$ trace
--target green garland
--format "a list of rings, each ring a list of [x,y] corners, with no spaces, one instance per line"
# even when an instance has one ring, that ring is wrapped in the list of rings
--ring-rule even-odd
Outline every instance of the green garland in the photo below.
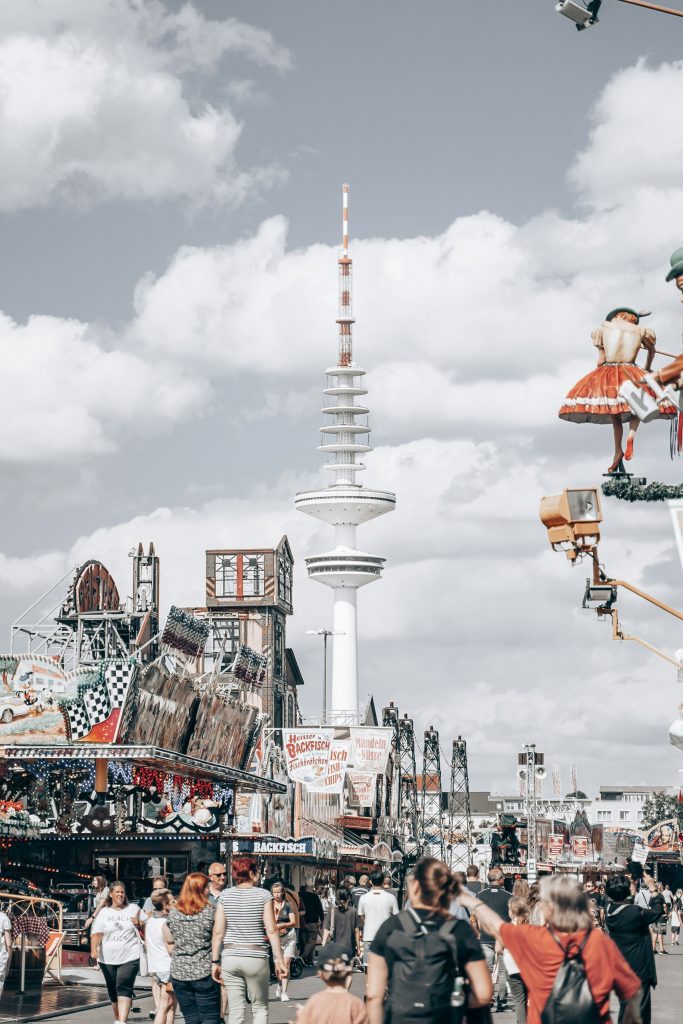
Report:
[[[656,482],[645,485],[634,484],[629,481],[622,481],[614,479],[606,482],[602,485],[602,492],[607,497],[614,497],[631,502],[640,501],[645,501],[649,502],[683,498],[683,485],[669,485]]]

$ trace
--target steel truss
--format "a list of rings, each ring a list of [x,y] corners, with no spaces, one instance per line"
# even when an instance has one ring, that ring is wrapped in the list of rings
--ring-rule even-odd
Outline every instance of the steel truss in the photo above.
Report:
[[[444,860],[444,835],[442,819],[442,790],[439,739],[439,733],[431,727],[424,733],[423,764],[421,787],[421,845],[432,855]]]
[[[473,828],[471,814],[467,751],[467,742],[459,736],[453,743],[452,753],[449,804],[449,841],[448,846],[450,869],[465,871],[468,865],[473,862]]]

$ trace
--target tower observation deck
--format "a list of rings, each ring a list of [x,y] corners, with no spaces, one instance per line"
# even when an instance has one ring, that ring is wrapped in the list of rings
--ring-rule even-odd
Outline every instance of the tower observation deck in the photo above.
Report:
[[[321,428],[321,443],[317,449],[329,456],[324,468],[333,477],[326,488],[297,494],[295,500],[296,509],[334,526],[334,546],[331,550],[305,558],[309,577],[333,588],[333,651],[330,707],[333,713],[358,710],[357,589],[380,578],[386,559],[358,549],[356,539],[357,527],[394,509],[396,499],[394,493],[366,488],[356,482],[356,475],[366,468],[360,458],[373,450],[369,442],[368,408],[362,402],[367,393],[364,383],[365,370],[355,364],[353,357],[352,327],[354,322],[352,307],[353,267],[348,244],[348,185],[343,185],[342,247],[338,261],[339,271],[339,347],[337,364],[326,369],[327,382],[322,413],[329,418]]]

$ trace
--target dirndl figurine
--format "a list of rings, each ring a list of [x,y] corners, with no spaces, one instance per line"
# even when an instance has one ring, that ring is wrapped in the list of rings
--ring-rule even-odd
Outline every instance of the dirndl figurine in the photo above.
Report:
[[[640,422],[619,394],[620,387],[627,379],[639,385],[646,373],[650,371],[655,353],[655,335],[653,331],[640,325],[640,319],[650,314],[644,311],[637,312],[629,307],[618,307],[608,313],[604,321],[591,333],[593,343],[598,350],[598,366],[579,381],[569,392],[559,412],[560,419],[581,423],[612,424],[614,439],[614,459],[606,472],[611,473],[623,472],[623,459],[632,460],[636,432]],[[674,418],[678,411],[670,402],[659,405],[658,418]],[[642,347],[647,353],[644,369],[636,365],[636,359]],[[623,445],[623,424],[628,422],[629,428],[625,449]]]

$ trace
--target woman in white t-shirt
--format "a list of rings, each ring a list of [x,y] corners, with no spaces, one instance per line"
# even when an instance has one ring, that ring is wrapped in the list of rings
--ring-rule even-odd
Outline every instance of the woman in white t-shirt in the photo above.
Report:
[[[135,978],[139,972],[142,945],[139,933],[140,922],[139,918],[140,908],[136,905],[129,905],[123,882],[113,882],[107,904],[98,913],[91,930],[91,956],[98,958],[114,1013],[114,1024],[125,1024],[130,1012]]]
[[[168,914],[175,902],[173,895],[168,889],[154,890],[151,899],[151,911],[146,918],[145,927],[145,946],[147,954],[148,971],[156,991],[155,1001],[156,1009],[154,1024],[173,1024],[177,1005],[177,999],[173,991],[171,980],[171,955],[168,950],[163,933],[164,925],[167,921]]]
[[[1,997],[6,977],[9,970],[12,946],[12,927],[10,919],[4,912],[0,912],[0,932],[2,933],[0,937],[0,995]]]

